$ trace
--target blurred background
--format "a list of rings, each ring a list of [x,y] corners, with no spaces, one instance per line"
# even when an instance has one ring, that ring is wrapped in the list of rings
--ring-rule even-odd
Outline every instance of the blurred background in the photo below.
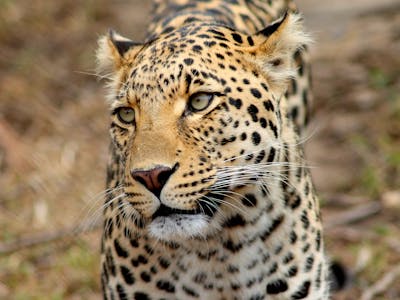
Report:
[[[0,299],[100,299],[99,270],[100,229],[87,230],[100,222],[108,141],[108,116],[103,87],[94,75],[96,39],[110,27],[137,41],[143,40],[150,15],[151,1],[93,0],[72,1],[18,0],[0,0]],[[314,117],[306,137],[306,153],[322,203],[327,249],[330,255],[348,268],[352,280],[345,290],[335,295],[333,299],[400,299],[400,2],[396,0],[334,0],[330,1],[302,0],[297,2],[316,41],[312,48],[315,103]]]

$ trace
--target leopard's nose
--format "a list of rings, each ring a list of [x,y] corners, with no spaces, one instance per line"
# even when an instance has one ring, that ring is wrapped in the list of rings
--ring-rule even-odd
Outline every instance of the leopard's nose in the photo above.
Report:
[[[176,169],[176,167],[172,168],[164,166],[158,166],[155,168],[147,170],[139,169],[135,169],[131,171],[131,174],[134,179],[146,187],[150,191],[159,198],[162,189],[172,174]]]

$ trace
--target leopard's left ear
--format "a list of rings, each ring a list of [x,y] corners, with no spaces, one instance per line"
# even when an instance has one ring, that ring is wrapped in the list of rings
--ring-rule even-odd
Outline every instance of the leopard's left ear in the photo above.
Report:
[[[255,46],[250,48],[251,58],[255,63],[259,65],[268,79],[271,86],[279,93],[285,93],[289,79],[295,75],[296,70],[293,55],[297,50],[301,50],[312,41],[310,37],[304,30],[302,17],[298,14],[290,14],[286,13],[284,16],[264,29],[252,36]]]
[[[113,30],[109,30],[108,35],[103,36],[99,38],[98,44],[98,48],[96,53],[97,61],[97,70],[99,74],[104,73],[111,73],[116,71],[126,64],[130,61],[133,60],[142,47],[142,44],[136,43],[131,40],[120,35]]]

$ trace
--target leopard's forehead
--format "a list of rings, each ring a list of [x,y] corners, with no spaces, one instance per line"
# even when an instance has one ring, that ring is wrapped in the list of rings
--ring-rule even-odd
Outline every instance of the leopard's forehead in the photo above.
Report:
[[[155,93],[165,99],[177,94],[189,94],[197,91],[201,87],[203,92],[208,91],[216,91],[223,92],[230,80],[238,81],[247,76],[244,74],[253,68],[245,59],[244,49],[252,47],[254,43],[252,37],[235,31],[229,28],[221,26],[194,25],[192,24],[163,35],[157,39],[145,45],[130,65],[127,76],[129,83],[129,88],[140,98],[151,98]]]
[[[225,26],[220,26],[213,24],[195,23],[193,24],[189,24],[172,31],[164,34],[148,43],[150,52],[154,54],[164,54],[167,50],[171,51],[176,55],[182,53],[190,54],[191,53],[200,54],[204,51],[211,49],[219,48],[226,51],[229,49],[233,50],[237,50],[245,46],[253,46],[254,42],[251,36],[248,36],[235,30]]]

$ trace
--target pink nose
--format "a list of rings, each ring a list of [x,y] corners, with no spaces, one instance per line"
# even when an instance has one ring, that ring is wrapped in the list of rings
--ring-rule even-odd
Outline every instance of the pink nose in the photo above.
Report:
[[[159,197],[162,189],[169,178],[174,171],[175,170],[165,166],[160,166],[149,170],[145,170],[135,169],[131,171],[131,174],[134,179],[143,185],[156,196]]]

